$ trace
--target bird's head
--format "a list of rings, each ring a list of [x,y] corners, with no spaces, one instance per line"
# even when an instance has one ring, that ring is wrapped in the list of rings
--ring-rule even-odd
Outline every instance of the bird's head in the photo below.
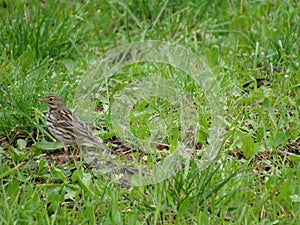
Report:
[[[64,108],[65,106],[65,104],[61,98],[61,97],[58,96],[54,94],[50,94],[52,95],[49,95],[44,98],[39,98],[38,101],[40,101],[44,103],[48,106],[49,109],[53,109]]]

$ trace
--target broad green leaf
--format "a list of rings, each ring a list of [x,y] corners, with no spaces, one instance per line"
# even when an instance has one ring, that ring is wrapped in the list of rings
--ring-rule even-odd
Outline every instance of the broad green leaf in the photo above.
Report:
[[[54,167],[51,171],[52,178],[56,181],[61,181],[63,182],[67,179],[65,175],[62,170],[61,170],[58,168]]]
[[[88,173],[84,173],[81,171],[80,171],[77,169],[72,175],[72,181],[75,182],[77,181],[81,187],[87,194],[91,199],[94,195],[94,193],[92,189],[90,188],[92,183],[92,175]]]
[[[249,135],[244,135],[240,137],[242,142],[241,150],[243,153],[246,159],[248,159],[252,157],[254,153],[254,142],[253,138]]]
[[[52,150],[64,148],[64,144],[60,142],[49,142],[46,141],[42,142],[38,142],[32,145],[35,147],[40,148],[46,150]]]
[[[22,139],[18,139],[17,142],[18,148],[21,150],[25,149],[27,144],[26,140]]]

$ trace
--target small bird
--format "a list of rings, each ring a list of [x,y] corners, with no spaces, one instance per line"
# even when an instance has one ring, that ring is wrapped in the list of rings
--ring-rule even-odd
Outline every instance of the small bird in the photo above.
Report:
[[[48,107],[48,111],[46,117],[46,123],[49,131],[54,137],[57,141],[61,142],[65,145],[79,145],[90,144],[94,146],[111,152],[112,150],[108,147],[102,143],[93,135],[91,131],[85,123],[74,113],[69,109],[66,106],[62,99],[58,95],[52,94],[38,100],[45,103]]]

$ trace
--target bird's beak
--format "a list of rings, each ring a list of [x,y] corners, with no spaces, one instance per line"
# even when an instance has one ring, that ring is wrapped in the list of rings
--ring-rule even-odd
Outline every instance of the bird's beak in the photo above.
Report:
[[[39,98],[36,100],[43,102],[45,102],[47,100],[43,98]]]

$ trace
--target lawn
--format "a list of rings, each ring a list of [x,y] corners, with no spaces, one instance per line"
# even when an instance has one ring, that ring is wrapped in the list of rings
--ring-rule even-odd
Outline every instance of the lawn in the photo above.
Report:
[[[300,23],[300,3],[296,1],[252,1],[248,0],[234,1],[166,1],[110,0],[72,1],[15,1],[5,0],[0,3],[0,216],[1,224],[300,224],[300,74],[299,63]],[[48,131],[45,121],[47,107],[36,99],[55,93],[62,97],[67,106],[92,128],[95,135],[112,149],[113,153],[102,152],[90,146],[70,146],[66,156],[62,144],[57,142]]]

